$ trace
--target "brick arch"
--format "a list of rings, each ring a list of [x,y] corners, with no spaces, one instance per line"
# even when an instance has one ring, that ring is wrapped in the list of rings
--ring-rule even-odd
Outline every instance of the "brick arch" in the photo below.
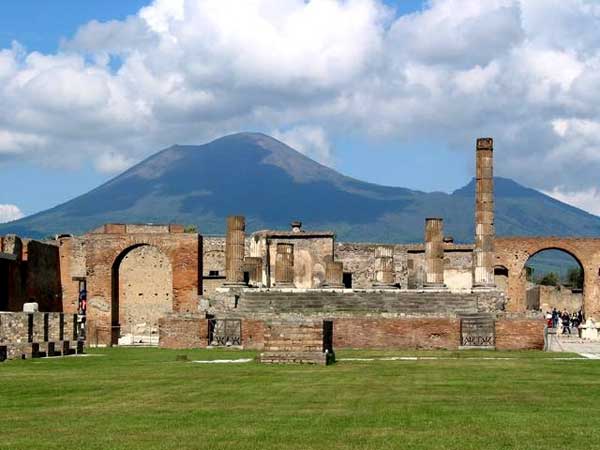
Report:
[[[559,250],[568,253],[580,264],[584,272],[584,280],[583,299],[584,309],[588,317],[600,317],[600,239],[590,238],[531,237],[496,238],[496,265],[502,265],[508,269],[507,309],[510,311],[519,312],[525,311],[526,280],[525,275],[525,265],[530,258],[545,250]]]
[[[119,262],[130,250],[143,246],[151,246],[156,248],[166,256],[171,264],[173,276],[173,312],[194,312],[198,308],[198,258],[200,245],[198,235],[190,233],[159,232],[128,232],[124,230],[118,233],[110,232],[91,233],[85,236],[88,301],[88,330],[90,343],[109,344],[113,341],[111,330],[113,319],[112,309],[114,268],[119,266]]]

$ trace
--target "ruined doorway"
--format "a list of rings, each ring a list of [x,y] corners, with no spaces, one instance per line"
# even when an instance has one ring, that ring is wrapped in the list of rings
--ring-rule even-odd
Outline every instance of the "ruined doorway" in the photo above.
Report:
[[[6,260],[0,259],[0,311],[8,311],[9,303],[9,264]]]
[[[344,272],[343,275],[343,284],[345,289],[352,289],[352,273],[350,272]]]
[[[158,319],[173,311],[173,276],[172,267],[168,257],[155,247],[148,245],[136,245],[126,250],[114,261],[112,272],[112,333],[111,341],[113,345],[158,345]]]
[[[531,310],[540,310],[546,313],[554,308],[561,311],[576,312],[583,310],[584,268],[576,257],[567,251],[552,248],[541,250],[530,257],[526,263],[522,275],[526,284],[526,309]]]

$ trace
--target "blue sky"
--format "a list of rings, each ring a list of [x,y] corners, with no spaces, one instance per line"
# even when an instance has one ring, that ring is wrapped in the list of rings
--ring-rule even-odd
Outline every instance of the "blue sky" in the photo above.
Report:
[[[600,116],[593,93],[598,85],[594,60],[599,54],[600,9],[590,2],[548,0],[541,8],[537,0],[479,0],[385,1],[396,15],[384,15],[381,0],[300,3],[260,0],[261,8],[249,9],[242,1],[228,0],[229,9],[206,5],[215,0],[138,1],[22,0],[0,4],[0,77],[0,82],[9,87],[0,96],[6,110],[0,117],[0,221],[3,205],[16,205],[25,215],[46,209],[93,188],[134,163],[173,143],[201,143],[228,132],[254,130],[270,133],[342,173],[371,182],[423,190],[451,191],[469,182],[473,171],[473,147],[476,137],[491,135],[496,139],[497,172],[599,214],[600,187],[597,182]],[[289,20],[311,30],[302,37],[293,26],[274,29]],[[179,1],[187,1],[185,18],[172,8]],[[551,34],[543,27],[550,19],[555,26]]]
[[[358,139],[340,139],[333,141],[334,152],[339,148],[341,155],[333,160],[334,168],[348,175],[376,183],[409,187],[422,190],[451,190],[459,187],[468,180],[470,164],[466,154],[457,159],[455,153],[442,148],[432,151],[430,145],[417,142],[398,144],[394,142],[370,142]],[[17,2],[4,2],[1,7],[0,22],[0,48],[9,48],[12,42],[17,41],[29,51],[52,53],[58,50],[61,40],[72,37],[80,26],[92,20],[102,21],[123,20],[148,4],[147,0],[107,1],[55,0],[51,2],[41,2],[37,0],[21,0]],[[96,172],[88,162],[73,168],[42,166],[30,162],[17,161],[7,165],[3,171],[2,186],[20,186],[18,190],[0,189],[0,203],[16,203],[26,215],[51,207],[97,186],[113,176]],[[419,10],[422,6],[422,1],[386,1],[399,15]],[[438,176],[422,177],[420,167],[432,167]],[[398,147],[409,146],[420,150],[415,153],[398,151]],[[374,152],[364,152],[365,146],[369,146]],[[158,151],[161,147],[152,147],[148,151]],[[447,173],[450,166],[453,170]]]

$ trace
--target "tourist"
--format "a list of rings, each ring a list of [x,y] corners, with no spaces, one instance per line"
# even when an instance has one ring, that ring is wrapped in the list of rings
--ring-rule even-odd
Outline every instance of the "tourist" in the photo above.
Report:
[[[557,308],[553,308],[552,313],[552,319],[553,323],[552,327],[555,328],[559,327],[558,326],[559,320],[559,312],[555,309]]]
[[[566,334],[568,332],[569,336],[571,334],[570,323],[570,316],[567,310],[564,310],[562,316],[562,323],[563,329],[562,334]]]

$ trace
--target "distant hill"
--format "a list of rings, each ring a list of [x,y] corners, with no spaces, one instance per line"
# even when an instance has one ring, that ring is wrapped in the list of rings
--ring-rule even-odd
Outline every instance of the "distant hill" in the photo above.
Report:
[[[223,137],[205,145],[193,146],[176,145],[161,151],[97,188],[56,207],[10,223],[0,225],[0,234],[12,233],[37,238],[59,233],[81,234],[106,222],[195,224],[203,234],[222,234],[225,230],[225,216],[232,214],[246,215],[248,231],[267,228],[287,229],[291,220],[300,219],[309,229],[332,229],[342,241],[414,242],[422,240],[425,216],[444,216],[446,234],[454,236],[458,242],[471,242],[473,237],[474,181],[450,194],[437,192],[428,193],[397,187],[389,187],[364,182],[345,176],[310,159],[281,142],[260,133],[241,133]],[[498,235],[563,235],[600,236],[600,218],[568,205],[508,179],[496,178],[496,222]]]

